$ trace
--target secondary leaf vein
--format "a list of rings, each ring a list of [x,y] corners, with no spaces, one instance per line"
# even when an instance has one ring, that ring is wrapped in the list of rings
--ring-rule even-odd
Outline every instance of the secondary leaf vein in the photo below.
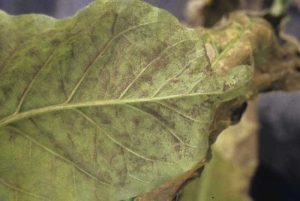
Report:
[[[1,178],[0,177],[0,182],[4,184],[6,186],[10,188],[23,193],[29,195],[39,198],[43,199],[48,200],[50,201],[51,200],[47,198],[37,194],[30,192],[24,190],[14,186],[11,184],[10,184]]]
[[[196,146],[190,145],[182,140],[178,135],[173,132],[171,128],[169,128],[166,124],[161,122],[158,118],[148,112],[134,106],[133,105],[125,104],[127,106],[135,110],[137,110],[144,113],[145,114],[150,117],[157,121],[159,124],[168,130],[170,134],[174,136],[178,141],[189,147],[196,148],[198,147]]]
[[[72,109],[75,111],[82,115],[82,116],[97,128],[107,137],[113,142],[115,143],[126,150],[127,151],[145,160],[150,161],[154,161],[156,160],[150,159],[148,158],[139,154],[125,146],[112,137],[103,129],[93,120],[88,116],[84,113],[77,109]]]
[[[40,143],[34,139],[32,138],[24,132],[17,128],[11,125],[9,125],[6,127],[17,133],[23,136],[29,140],[30,140],[39,147],[50,153],[54,156],[55,156],[72,165],[77,168],[77,169],[91,178],[95,180],[103,185],[108,186],[110,187],[111,185],[105,182],[101,181],[97,178],[84,170],[75,164],[75,163],[68,159],[64,157],[52,150]]]
[[[157,90],[152,96],[152,98],[156,97],[157,94],[162,90],[165,85],[169,82],[183,73],[189,66],[192,62],[199,58],[203,57],[203,55],[196,57],[188,62],[177,74],[170,78],[165,81]]]
[[[142,70],[132,81],[125,89],[121,94],[118,99],[121,99],[126,93],[130,88],[141,76],[148,68],[152,63],[156,61],[159,57],[163,55],[163,53],[173,47],[177,46],[179,44],[183,43],[187,41],[189,42],[191,40],[185,39],[187,40],[183,40],[176,43],[172,45],[167,47],[163,50],[153,59],[152,60],[152,61],[147,64]]]
[[[148,26],[148,25],[161,22],[162,21],[154,21],[152,22],[146,23],[137,25],[129,28],[119,33],[110,40],[100,54],[97,55],[94,59],[86,68],[83,74],[83,75],[74,88],[71,93],[67,100],[66,99],[65,103],[68,103],[72,98],[79,87],[83,81],[86,76],[93,65],[106,51],[112,42],[116,39],[121,36],[125,33],[129,31],[131,31],[143,26]]]

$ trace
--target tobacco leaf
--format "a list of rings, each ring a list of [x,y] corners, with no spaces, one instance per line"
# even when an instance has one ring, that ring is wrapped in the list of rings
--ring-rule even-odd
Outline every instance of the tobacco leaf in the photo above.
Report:
[[[189,170],[205,157],[209,146],[208,137],[215,110],[222,101],[229,100],[245,92],[252,75],[252,68],[248,66],[237,66],[220,75],[212,68],[206,52],[203,40],[195,30],[183,27],[173,16],[164,11],[137,0],[103,0],[95,2],[78,12],[75,16],[60,20],[36,14],[12,16],[0,11],[0,186],[0,200],[118,200],[131,198],[155,188],[168,180]]]

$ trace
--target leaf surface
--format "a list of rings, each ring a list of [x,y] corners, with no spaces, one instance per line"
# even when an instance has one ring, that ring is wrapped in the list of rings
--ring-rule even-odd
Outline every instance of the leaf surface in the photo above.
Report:
[[[117,200],[130,198],[151,190],[169,179],[181,174],[190,169],[206,156],[209,144],[208,139],[209,131],[216,107],[222,102],[237,96],[245,90],[252,75],[252,67],[244,66],[230,69],[225,75],[220,76],[212,69],[202,40],[194,30],[183,27],[175,18],[166,12],[136,0],[96,1],[70,18],[58,20],[42,15],[30,15],[12,16],[0,11],[0,186],[0,200],[109,200]]]

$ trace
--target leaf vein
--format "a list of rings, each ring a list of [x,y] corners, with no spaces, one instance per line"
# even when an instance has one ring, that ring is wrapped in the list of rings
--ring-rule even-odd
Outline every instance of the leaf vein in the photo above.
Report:
[[[174,131],[166,125],[163,123],[156,117],[148,112],[143,110],[143,109],[135,107],[135,106],[127,104],[124,104],[127,106],[135,110],[137,110],[141,112],[142,112],[148,116],[149,116],[155,120],[162,126],[168,130],[170,134],[174,137],[180,142],[189,147],[196,148],[198,147],[196,146],[190,145],[182,140],[178,135],[174,133]]]
[[[163,55],[163,53],[173,47],[177,46],[179,44],[183,43],[187,41],[189,42],[191,40],[185,39],[187,40],[183,40],[176,43],[172,45],[167,47],[163,50],[153,59],[152,60],[152,61],[147,64],[142,70],[132,81],[125,89],[121,94],[118,99],[121,99],[126,93],[130,88],[142,75],[148,68],[152,63],[156,61],[159,57]]]
[[[77,200],[79,201],[78,191],[76,182],[75,167],[73,164],[72,168],[73,182],[75,192]]]
[[[144,183],[148,183],[148,184],[152,182],[144,180],[143,180],[129,173],[128,174],[129,176],[139,181]]]
[[[199,58],[203,57],[203,55],[196,57],[188,62],[177,74],[170,78],[165,81],[157,90],[152,96],[152,98],[156,97],[156,96],[161,90],[161,88],[162,90],[164,86],[173,79],[177,77],[185,71],[189,66],[192,62]]]
[[[0,177],[0,182],[4,184],[6,186],[10,188],[23,193],[29,195],[39,198],[47,200],[51,200],[47,198],[37,194],[30,192],[24,190],[14,186],[11,184],[10,184],[1,178]]]
[[[21,119],[40,114],[48,112],[63,110],[67,109],[71,109],[83,107],[101,106],[110,105],[117,105],[129,103],[135,103],[148,102],[160,100],[165,100],[175,98],[182,98],[194,96],[213,95],[220,95],[224,94],[224,92],[219,90],[216,91],[206,92],[195,93],[191,94],[186,94],[170,95],[163,97],[148,98],[130,99],[123,99],[101,100],[84,102],[78,103],[71,103],[73,104],[67,103],[61,104],[48,106],[41,108],[35,109],[28,111],[20,113],[14,115],[10,115],[0,120],[0,127],[2,126]],[[241,84],[243,85],[238,86],[232,90],[236,89],[240,87],[245,84]],[[250,77],[248,81],[251,79]]]
[[[189,95],[193,90],[205,77],[205,76],[201,77],[196,83],[197,84],[194,84],[190,90],[188,92]],[[211,64],[206,65],[208,66]],[[209,93],[208,91],[207,93]]]
[[[175,109],[176,108],[173,108],[170,106],[161,102],[162,101],[154,101],[157,103],[165,107],[166,108],[167,108],[175,112],[180,115],[193,121],[199,123],[205,123],[209,121],[200,121],[191,117],[190,116],[185,114],[180,111]]]
[[[93,60],[86,68],[81,78],[76,85],[72,91],[70,95],[66,101],[64,102],[66,103],[70,102],[70,101],[75,94],[77,90],[83,81],[86,76],[93,65],[106,51],[112,42],[116,39],[121,36],[125,33],[136,29],[143,26],[148,26],[148,25],[161,22],[162,21],[155,21],[147,23],[137,25],[129,28],[119,33],[110,40],[104,48],[101,53],[98,54]]]
[[[11,125],[8,125],[7,127],[17,133],[18,133],[23,136],[29,140],[30,140],[39,147],[45,150],[53,155],[76,167],[76,169],[77,169],[86,175],[95,180],[103,185],[107,186],[111,186],[111,185],[106,183],[106,182],[101,181],[97,178],[84,170],[78,166],[73,162],[71,160],[67,159],[54,151],[45,146],[34,139],[21,130]]]
[[[145,160],[150,161],[154,161],[156,160],[150,159],[135,152],[122,144],[112,137],[104,130],[93,120],[91,118],[81,111],[77,109],[72,109],[75,111],[82,115],[82,116],[97,128],[107,137],[113,142],[115,143],[126,150],[127,151]]]
[[[18,114],[22,106],[25,99],[33,84],[36,80],[42,70],[50,60],[50,59],[52,56],[54,52],[54,49],[52,52],[45,63],[37,70],[37,72],[34,77],[31,81],[30,83],[23,94],[19,103],[14,114]]]

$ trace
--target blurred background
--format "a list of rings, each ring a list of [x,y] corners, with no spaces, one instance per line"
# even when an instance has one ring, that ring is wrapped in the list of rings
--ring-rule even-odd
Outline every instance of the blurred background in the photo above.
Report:
[[[300,92],[272,92],[260,96],[257,100],[250,102],[246,111],[239,124],[233,126],[221,133],[213,147],[213,159],[205,168],[200,179],[195,180],[186,186],[179,200],[184,201],[207,201],[211,200],[224,201],[300,201]],[[202,26],[211,27],[224,15],[232,11],[242,9],[257,11],[269,8],[276,0],[161,0],[145,0],[146,2],[166,10],[176,16],[179,20],[190,26]],[[0,0],[0,8],[11,14],[42,13],[58,18],[64,18],[72,15],[81,8],[89,4],[93,0]],[[290,20],[285,26],[285,32],[300,40],[300,0],[282,1],[287,5],[286,10]]]

